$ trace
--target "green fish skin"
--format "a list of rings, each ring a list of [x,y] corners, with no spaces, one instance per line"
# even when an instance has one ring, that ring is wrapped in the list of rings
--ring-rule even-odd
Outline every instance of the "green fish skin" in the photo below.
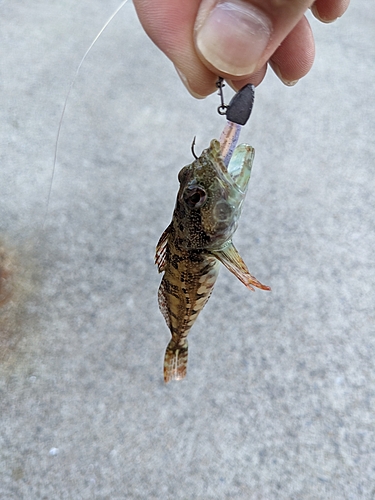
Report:
[[[265,290],[271,290],[251,275],[232,242],[232,237],[237,227],[248,185],[254,156],[254,149],[250,146],[242,144],[236,148],[227,169],[223,162],[220,149],[220,144],[215,138],[197,160],[180,170],[179,177],[180,186],[171,223],[163,233],[157,245],[155,259],[159,272],[164,272],[158,294],[159,306],[169,328],[172,337],[166,349],[164,361],[164,381],[179,380],[187,376],[188,348],[187,336],[198,315],[211,295],[219,270],[220,262],[228,269],[247,287],[253,291],[255,287]]]

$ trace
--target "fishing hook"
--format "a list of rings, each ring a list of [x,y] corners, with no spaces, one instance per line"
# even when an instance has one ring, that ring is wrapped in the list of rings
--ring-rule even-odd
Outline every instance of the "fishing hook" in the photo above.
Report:
[[[193,141],[191,145],[191,150],[192,154],[196,160],[199,158],[196,154],[195,151],[196,136],[194,136]]]

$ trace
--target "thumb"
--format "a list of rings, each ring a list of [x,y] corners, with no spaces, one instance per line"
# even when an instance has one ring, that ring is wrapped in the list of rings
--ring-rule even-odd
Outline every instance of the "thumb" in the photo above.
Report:
[[[307,0],[203,0],[200,6],[196,20],[195,29],[195,43],[197,52],[203,64],[213,72],[234,77],[249,75],[262,68],[280,44],[302,18],[305,11],[314,2]]]

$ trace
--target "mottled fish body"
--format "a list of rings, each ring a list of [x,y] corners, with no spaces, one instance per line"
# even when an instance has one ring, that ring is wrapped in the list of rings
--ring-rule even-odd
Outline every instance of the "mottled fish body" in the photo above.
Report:
[[[233,245],[231,238],[237,227],[250,177],[254,153],[253,147],[246,145],[241,145],[236,148],[227,169],[221,155],[220,143],[216,140],[212,140],[209,148],[203,151],[200,157],[180,171],[179,177],[180,186],[171,223],[163,233],[157,245],[155,261],[160,272],[164,272],[158,294],[159,306],[169,328],[172,336],[166,350],[164,362],[164,381],[184,379],[187,370],[188,352],[187,336],[195,320],[209,298],[216,280],[220,261],[251,290],[254,286],[262,289],[270,290],[251,275],[242,259]]]

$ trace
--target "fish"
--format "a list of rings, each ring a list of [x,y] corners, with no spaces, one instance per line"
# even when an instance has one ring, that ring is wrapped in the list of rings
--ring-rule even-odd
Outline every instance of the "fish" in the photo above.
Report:
[[[188,334],[199,314],[209,299],[216,281],[221,263],[230,271],[248,288],[252,290],[256,287],[265,290],[270,290],[269,286],[264,285],[251,275],[247,267],[232,242],[232,237],[237,228],[249,182],[254,156],[254,149],[245,143],[236,147],[227,166],[223,161],[221,143],[214,138],[207,149],[189,165],[182,168],[178,175],[180,185],[171,222],[160,237],[156,249],[155,262],[160,273],[164,273],[158,291],[158,303],[171,334],[171,339],[167,346],[164,359],[164,381],[180,380],[186,377],[188,360]]]

